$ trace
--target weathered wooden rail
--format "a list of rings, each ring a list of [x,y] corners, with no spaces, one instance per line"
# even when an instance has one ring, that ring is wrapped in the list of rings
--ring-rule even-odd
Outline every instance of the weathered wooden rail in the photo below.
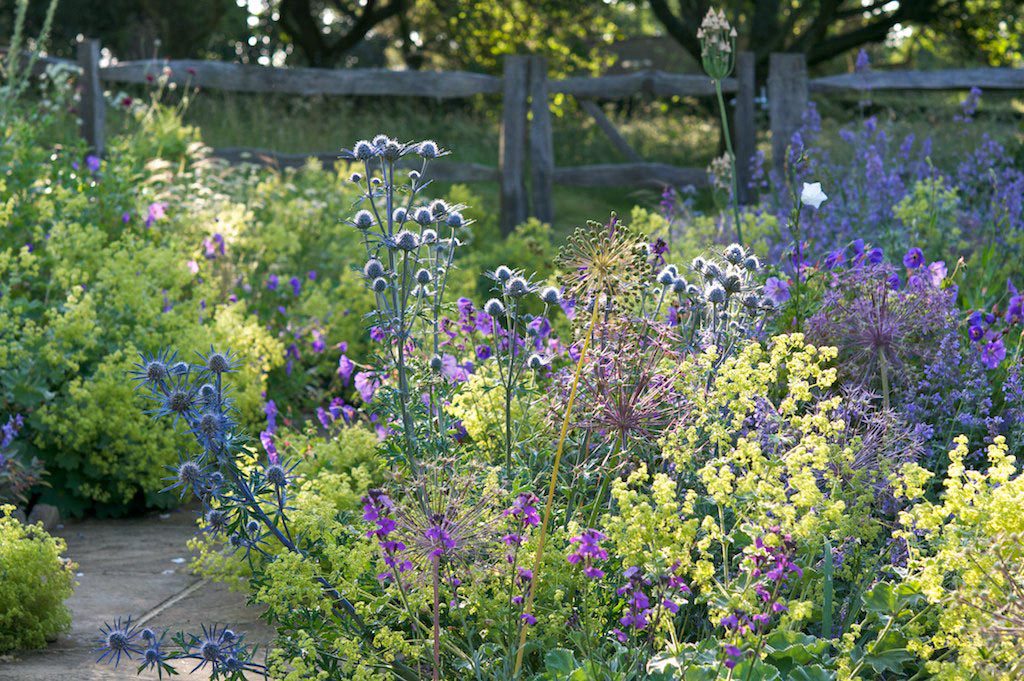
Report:
[[[598,102],[631,97],[712,97],[714,86],[706,76],[649,71],[620,75],[547,79],[546,62],[540,57],[513,55],[505,58],[502,76],[465,72],[395,71],[380,69],[349,69],[283,68],[192,60],[144,60],[99,66],[100,42],[86,39],[79,44],[77,65],[80,69],[82,133],[92,147],[102,153],[105,144],[103,84],[148,84],[165,73],[169,82],[206,89],[259,94],[414,97],[441,99],[488,95],[502,98],[499,154],[495,167],[443,160],[431,164],[428,171],[433,179],[452,182],[499,182],[501,200],[501,226],[507,232],[531,215],[550,222],[554,217],[552,190],[554,184],[595,187],[622,186],[707,185],[705,170],[647,162],[623,139]],[[627,162],[556,168],[549,97],[555,94],[573,95]],[[734,128],[738,153],[753,154],[755,133],[753,118],[753,60],[743,58],[739,69],[740,77],[723,81],[723,90],[737,97],[737,110],[749,113],[746,117],[737,116]],[[330,165],[340,157],[336,151],[289,154],[258,148],[219,148],[211,153],[234,163],[250,162],[285,167],[302,166],[310,156]]]
[[[813,94],[825,95],[845,92],[870,91],[961,91],[977,87],[983,90],[1024,90],[1024,69],[992,68],[952,69],[928,71],[902,70],[875,70],[862,73],[852,73],[809,78],[804,54],[772,54],[770,58],[768,88],[773,160],[776,170],[782,170],[786,149],[793,135],[802,125],[802,116]]]
[[[261,94],[414,97],[436,99],[463,98],[481,95],[501,97],[501,119],[498,160],[495,166],[442,160],[430,164],[431,178],[449,182],[499,182],[502,229],[507,232],[531,215],[548,222],[554,219],[553,185],[596,187],[622,186],[707,185],[706,170],[646,161],[619,132],[600,106],[602,102],[631,97],[713,97],[713,83],[704,75],[670,73],[654,70],[618,75],[548,79],[546,61],[541,56],[506,56],[501,77],[469,72],[396,71],[381,69],[349,69],[283,68],[191,60],[123,62],[100,67],[100,42],[86,39],[78,45],[77,63],[45,57],[36,64],[37,73],[52,63],[76,63],[80,73],[82,133],[91,146],[102,153],[104,146],[104,83],[146,84],[168,70],[169,81],[207,89]],[[1004,90],[1024,89],[1024,70],[987,68],[932,71],[878,71],[810,78],[802,54],[773,54],[770,58],[767,88],[773,163],[781,171],[789,142],[800,126],[811,95],[863,90],[965,90],[974,87]],[[548,97],[558,94],[573,96],[627,162],[558,167],[554,155],[554,134]],[[730,94],[735,105],[730,117],[741,200],[746,200],[750,159],[756,151],[755,95],[757,87],[753,54],[739,53],[734,77],[722,81],[723,91]],[[233,163],[249,162],[285,167],[302,166],[310,156],[330,165],[339,159],[337,151],[290,154],[255,148],[215,148],[212,153]]]

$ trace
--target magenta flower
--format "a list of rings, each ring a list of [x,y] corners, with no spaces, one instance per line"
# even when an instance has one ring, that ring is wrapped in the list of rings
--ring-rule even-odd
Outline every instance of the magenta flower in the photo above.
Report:
[[[575,565],[583,563],[583,574],[590,579],[596,580],[604,577],[605,573],[593,564],[598,561],[605,561],[608,557],[607,551],[600,546],[600,542],[608,537],[596,529],[585,529],[581,534],[569,539],[570,544],[576,545],[575,550],[567,556],[568,563]]]

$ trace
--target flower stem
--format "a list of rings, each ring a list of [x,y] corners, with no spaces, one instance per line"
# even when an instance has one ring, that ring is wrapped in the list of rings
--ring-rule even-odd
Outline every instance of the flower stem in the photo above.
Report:
[[[545,542],[552,509],[560,462],[563,452],[572,411],[582,371],[598,316],[599,302],[595,295],[591,317],[587,328],[573,380],[561,428],[560,435],[554,458],[543,520],[540,531],[537,548],[534,558],[533,575],[530,581],[524,608],[524,613],[530,613],[535,597],[536,587],[540,577]],[[528,631],[528,626],[522,626],[513,677],[517,677],[521,669]]]
[[[722,129],[731,166],[731,199],[738,244],[743,245],[742,229],[740,219],[737,172],[738,160],[735,155],[731,139],[721,81],[714,79],[714,84],[721,117]]]

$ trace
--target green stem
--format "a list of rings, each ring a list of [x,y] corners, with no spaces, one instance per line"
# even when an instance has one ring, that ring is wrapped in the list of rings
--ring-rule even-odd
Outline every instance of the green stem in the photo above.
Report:
[[[738,244],[743,245],[742,229],[740,221],[737,170],[737,160],[733,148],[721,84],[720,80],[713,80],[719,107],[723,133],[730,161],[731,173],[731,202],[733,211]]]

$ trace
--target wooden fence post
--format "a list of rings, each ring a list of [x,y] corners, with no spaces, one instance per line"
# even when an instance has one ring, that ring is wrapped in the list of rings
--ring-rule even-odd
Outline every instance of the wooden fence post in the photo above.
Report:
[[[737,55],[736,70],[737,90],[733,129],[737,179],[738,196],[740,203],[747,204],[751,201],[750,181],[751,159],[756,152],[756,129],[755,106],[756,87],[755,66],[755,55],[750,52],[741,52]]]
[[[530,56],[530,75],[531,119],[529,132],[532,215],[543,222],[551,224],[554,218],[553,193],[554,157],[553,134],[548,94],[547,73],[547,59],[542,56]]]
[[[520,55],[505,56],[503,70],[503,107],[499,146],[500,198],[500,224],[502,233],[506,235],[526,219],[528,212],[528,202],[525,178],[526,151],[527,103],[529,72],[529,57]]]
[[[105,102],[99,75],[100,41],[95,39],[85,39],[77,44],[77,64],[82,70],[79,81],[80,89],[80,99],[81,133],[94,154],[103,155],[105,148]]]
[[[801,53],[774,53],[770,55],[768,89],[770,120],[772,139],[773,168],[782,174],[785,164],[786,151],[792,136],[801,126],[803,115],[809,102],[807,70],[805,56]]]

